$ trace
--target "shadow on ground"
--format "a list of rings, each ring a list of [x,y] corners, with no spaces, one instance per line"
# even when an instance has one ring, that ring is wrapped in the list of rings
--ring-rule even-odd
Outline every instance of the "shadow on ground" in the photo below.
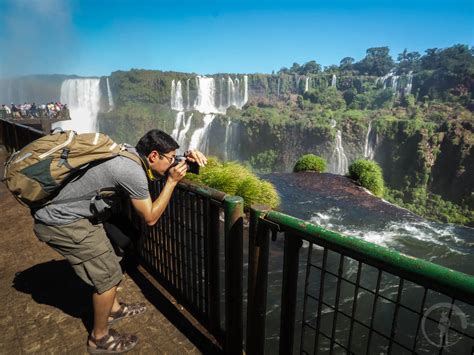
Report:
[[[92,288],[85,284],[77,277],[67,261],[63,260],[58,261],[53,259],[53,260],[33,266],[16,274],[12,286],[17,290],[27,294],[31,294],[33,300],[40,304],[46,304],[60,309],[65,313],[73,317],[81,319],[88,332],[91,332],[93,320],[91,295],[92,293]]]
[[[222,350],[193,325],[192,322],[176,309],[176,306],[157,289],[140,271],[135,268],[130,268],[127,273],[141,290],[146,299],[151,303],[179,330],[204,354],[222,354]]]

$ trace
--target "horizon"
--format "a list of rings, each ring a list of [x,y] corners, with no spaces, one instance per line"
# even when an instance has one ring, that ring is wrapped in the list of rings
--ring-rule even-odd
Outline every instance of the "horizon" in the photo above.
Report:
[[[323,1],[240,1],[233,3],[206,1],[198,3],[186,0],[177,5],[162,1],[126,0],[97,2],[90,0],[0,0],[5,7],[0,16],[0,46],[8,49],[0,60],[0,79],[34,75],[76,75],[82,77],[102,77],[116,71],[128,71],[132,69],[211,75],[220,73],[239,74],[270,74],[295,63],[303,64],[313,59],[323,67],[338,65],[343,57],[352,57],[358,62],[364,57],[368,48],[388,46],[393,60],[406,48],[409,52],[416,51],[423,55],[427,49],[450,47],[457,44],[474,46],[474,3],[469,0],[423,0],[415,3],[405,0],[394,3],[387,0],[365,0],[355,3],[347,0]],[[28,22],[21,18],[28,11]]]

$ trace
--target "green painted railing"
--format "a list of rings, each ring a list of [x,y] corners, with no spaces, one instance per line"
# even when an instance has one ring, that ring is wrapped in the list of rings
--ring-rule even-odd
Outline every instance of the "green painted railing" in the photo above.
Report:
[[[284,252],[281,305],[279,354],[302,353],[319,353],[390,354],[427,352],[464,354],[471,354],[474,349],[474,276],[465,274],[370,243],[355,237],[341,235],[288,215],[267,209],[261,206],[253,206],[250,217],[249,242],[249,260],[247,354],[262,354],[265,349],[265,322],[266,318],[268,258],[271,234],[284,233]],[[394,289],[391,296],[387,296],[386,287]],[[366,285],[372,277],[372,289]],[[365,310],[362,315],[358,313],[358,307]],[[372,267],[371,277],[366,269]],[[438,339],[437,329],[443,332]],[[407,313],[413,321],[406,321]],[[301,254],[306,254],[304,260],[300,260]],[[295,332],[300,340],[295,342]],[[304,284],[297,284],[300,277]],[[381,287],[383,280],[385,289]]]

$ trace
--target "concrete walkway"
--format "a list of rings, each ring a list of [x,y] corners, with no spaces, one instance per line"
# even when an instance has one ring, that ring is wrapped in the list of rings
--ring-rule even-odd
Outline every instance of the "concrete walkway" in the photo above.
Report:
[[[2,183],[0,185],[0,354],[44,353],[55,354],[86,354],[86,340],[92,321],[90,291],[75,275],[69,265],[61,256],[44,244],[38,241],[32,231],[32,220],[28,209],[19,205]],[[178,312],[172,301],[159,292],[145,272],[140,269],[126,276],[119,289],[119,298],[126,302],[145,302],[149,308],[145,314],[118,322],[114,328],[121,332],[136,333],[140,339],[138,346],[129,354],[176,354],[210,352],[215,352],[215,346],[206,343],[206,338],[199,332],[188,319]]]

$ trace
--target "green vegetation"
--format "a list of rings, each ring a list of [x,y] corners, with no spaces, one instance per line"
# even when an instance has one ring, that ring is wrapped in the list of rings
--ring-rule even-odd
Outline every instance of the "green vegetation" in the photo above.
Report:
[[[403,192],[396,190],[386,189],[384,198],[389,201],[405,208],[417,214],[426,218],[447,223],[463,224],[474,227],[474,211],[467,206],[460,206],[454,203],[445,200],[439,195],[427,192],[425,188],[415,188]]]
[[[299,158],[294,167],[293,171],[296,172],[313,171],[319,173],[325,172],[326,166],[326,161],[322,158],[318,156],[311,154],[307,154]]]
[[[200,170],[200,175],[188,174],[186,177],[190,180],[201,183],[212,188],[222,191],[230,195],[236,195],[241,196],[244,200],[244,207],[248,208],[251,205],[256,203],[266,205],[272,208],[278,207],[280,203],[280,198],[274,187],[271,183],[262,180],[257,177],[249,170],[236,162],[230,162],[222,163],[216,158],[208,158],[208,165]]]
[[[460,215],[470,217],[461,211],[474,209],[474,199],[470,195],[474,187],[474,164],[472,155],[474,144],[474,48],[460,44],[443,49],[433,48],[422,53],[405,51],[392,58],[388,47],[368,48],[364,58],[358,61],[350,57],[343,58],[338,65],[323,67],[313,60],[301,65],[296,63],[273,74],[249,74],[248,79],[251,100],[240,110],[232,107],[213,124],[212,136],[217,140],[211,151],[218,155],[226,123],[230,119],[237,128],[233,132],[236,155],[256,172],[290,171],[299,155],[305,152],[314,152],[320,156],[331,157],[337,129],[341,131],[344,149],[350,160],[362,155],[370,121],[372,143],[376,142],[375,159],[383,169],[384,183],[404,207],[417,206],[417,213],[440,220],[461,221]],[[173,130],[176,113],[170,109],[170,97],[172,81],[180,80],[184,88],[189,80],[190,103],[194,101],[197,93],[195,74],[141,70],[133,70],[126,72],[114,72],[109,79],[116,104],[114,111],[99,114],[100,129],[111,135],[117,141],[133,143],[148,129],[161,128],[168,132]],[[202,126],[202,116],[194,111],[190,132]],[[426,197],[421,198],[413,191],[426,190]],[[216,83],[228,74],[215,74]],[[444,210],[444,216],[430,211]],[[334,74],[337,78],[336,86],[332,81]],[[441,204],[443,199],[444,207],[429,207]],[[228,94],[224,85],[224,98]]]
[[[370,191],[375,195],[381,197],[384,193],[384,182],[381,169],[379,165],[373,161],[360,159],[353,162],[349,167],[349,177],[355,180],[362,186],[366,188]]]

